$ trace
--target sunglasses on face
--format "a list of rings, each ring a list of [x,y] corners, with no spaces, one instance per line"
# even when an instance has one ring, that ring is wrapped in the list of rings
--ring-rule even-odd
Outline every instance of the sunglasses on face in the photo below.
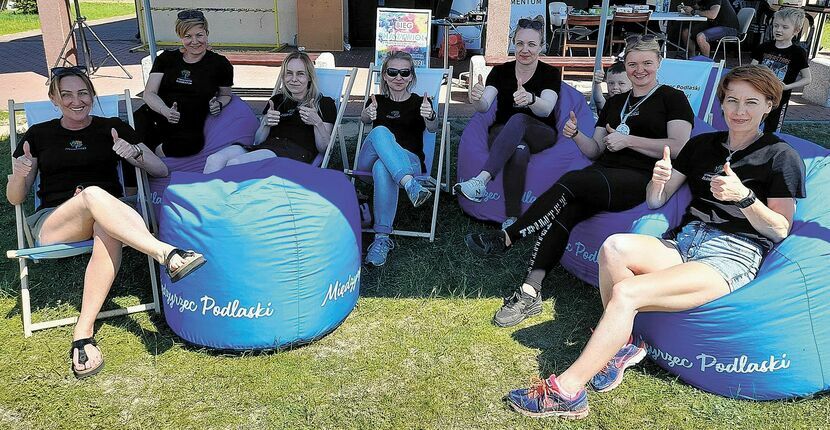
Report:
[[[388,76],[393,78],[398,76],[399,75],[404,78],[410,77],[411,73],[411,69],[401,69],[389,68],[385,71]]]
[[[518,28],[530,28],[535,30],[540,31],[544,28],[544,23],[540,21],[528,19],[527,18],[523,18],[518,21]]]
[[[71,75],[87,75],[87,68],[84,66],[70,66],[68,67],[53,67],[50,71],[52,78],[61,77]]]
[[[652,41],[656,39],[656,36],[651,34],[643,35],[636,34],[638,35],[633,35],[626,37],[625,42],[628,44],[634,43],[642,41],[643,42],[648,42]]]
[[[203,12],[196,10],[183,10],[178,13],[176,17],[180,20],[195,19],[200,19],[204,20],[205,18]]]

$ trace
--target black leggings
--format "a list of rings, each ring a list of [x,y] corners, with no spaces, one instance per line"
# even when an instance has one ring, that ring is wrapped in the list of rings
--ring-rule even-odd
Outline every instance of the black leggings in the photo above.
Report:
[[[518,217],[521,213],[521,198],[525,188],[527,167],[530,160],[530,156],[553,146],[557,135],[553,128],[537,119],[525,114],[515,114],[508,120],[506,124],[493,126],[490,130],[488,140],[490,151],[488,158],[482,170],[488,172],[493,178],[504,168],[504,175],[503,180],[506,211],[507,217]]]
[[[162,143],[165,156],[176,157],[182,157],[194,155],[201,151],[205,144],[204,131],[204,126],[206,118],[206,113],[200,112],[180,111],[180,121],[176,124],[170,124],[165,117],[152,110],[145,104],[134,113],[137,134],[144,144],[153,150]]]
[[[633,208],[645,200],[645,188],[651,177],[651,171],[607,167],[594,164],[583,169],[566,173],[549,189],[539,197],[515,223],[506,229],[508,235],[512,243],[528,236],[539,234],[533,249],[527,276],[525,282],[533,286],[537,291],[541,291],[541,283],[547,272],[558,263],[566,247],[571,229],[580,222],[602,211],[618,212]]]

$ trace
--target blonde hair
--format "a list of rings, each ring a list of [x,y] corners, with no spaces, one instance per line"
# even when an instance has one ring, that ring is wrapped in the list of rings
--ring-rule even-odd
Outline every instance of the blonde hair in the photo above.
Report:
[[[71,76],[75,76],[81,79],[89,92],[93,97],[98,96],[91,80],[88,75],[81,70],[74,70],[70,68],[58,76],[51,78],[48,91],[49,97],[60,99],[60,81],[64,78]]]
[[[764,66],[758,65],[747,65],[734,68],[725,75],[718,86],[716,95],[722,104],[725,97],[725,92],[731,82],[743,81],[748,83],[763,95],[772,103],[772,109],[776,108],[781,100],[783,88],[783,84],[771,70]]]
[[[793,25],[794,29],[794,33],[799,33],[802,29],[805,18],[805,13],[801,8],[784,7],[775,12],[773,19],[776,20],[789,20]]]
[[[176,19],[175,30],[179,38],[184,38],[185,34],[193,28],[198,26],[202,26],[206,33],[209,34],[209,30],[208,23],[206,19],[198,18],[183,19],[185,20]]]
[[[626,43],[624,51],[624,59],[626,59],[629,53],[633,51],[650,52],[648,51],[654,52],[657,56],[659,61],[661,58],[661,51],[659,43],[656,39],[651,39],[644,40],[639,38],[635,41]]]
[[[380,84],[381,95],[389,95],[389,88],[388,84],[384,78],[390,61],[395,59],[399,59],[408,61],[410,65],[411,75],[412,78],[406,89],[408,91],[416,84],[417,80],[414,62],[411,55],[404,51],[390,51],[387,55],[382,64]]]
[[[306,105],[318,110],[319,100],[322,96],[318,87],[314,65],[308,55],[303,52],[296,51],[289,54],[283,62],[279,76],[280,82],[279,92],[283,95],[284,99],[289,99],[297,101],[299,105]],[[285,85],[285,76],[288,63],[295,59],[299,59],[303,63],[308,81],[308,88],[304,100],[296,100],[287,89]]]

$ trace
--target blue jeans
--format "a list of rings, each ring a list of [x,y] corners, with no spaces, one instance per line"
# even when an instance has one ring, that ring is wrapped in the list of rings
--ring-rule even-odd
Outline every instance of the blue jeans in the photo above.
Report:
[[[388,234],[392,232],[392,224],[396,215],[400,182],[405,175],[421,175],[420,159],[414,154],[401,147],[396,141],[392,132],[386,127],[380,126],[374,128],[366,137],[358,157],[357,170],[366,171],[371,171],[374,184],[374,206],[373,210],[374,222],[374,230],[378,233],[384,233]]]

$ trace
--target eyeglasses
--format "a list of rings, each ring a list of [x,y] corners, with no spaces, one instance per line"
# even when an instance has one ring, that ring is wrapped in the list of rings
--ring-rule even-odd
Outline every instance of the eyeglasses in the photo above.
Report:
[[[180,11],[177,15],[178,20],[196,19],[200,19],[204,21],[205,17],[202,11],[196,10],[190,9],[192,10],[186,10]]]
[[[87,68],[84,66],[70,66],[68,67],[55,67],[50,70],[51,77],[54,78],[66,76],[71,75],[87,75]]]
[[[625,42],[626,44],[630,44],[640,42],[648,42],[656,40],[656,36],[651,34],[641,35],[643,34],[637,34],[626,37]]]
[[[411,69],[401,69],[389,68],[385,71],[388,76],[393,78],[398,76],[399,75],[404,78],[410,77],[411,73]]]
[[[518,20],[518,28],[529,28],[533,29],[537,31],[541,31],[544,27],[544,23],[545,22],[523,18]]]

